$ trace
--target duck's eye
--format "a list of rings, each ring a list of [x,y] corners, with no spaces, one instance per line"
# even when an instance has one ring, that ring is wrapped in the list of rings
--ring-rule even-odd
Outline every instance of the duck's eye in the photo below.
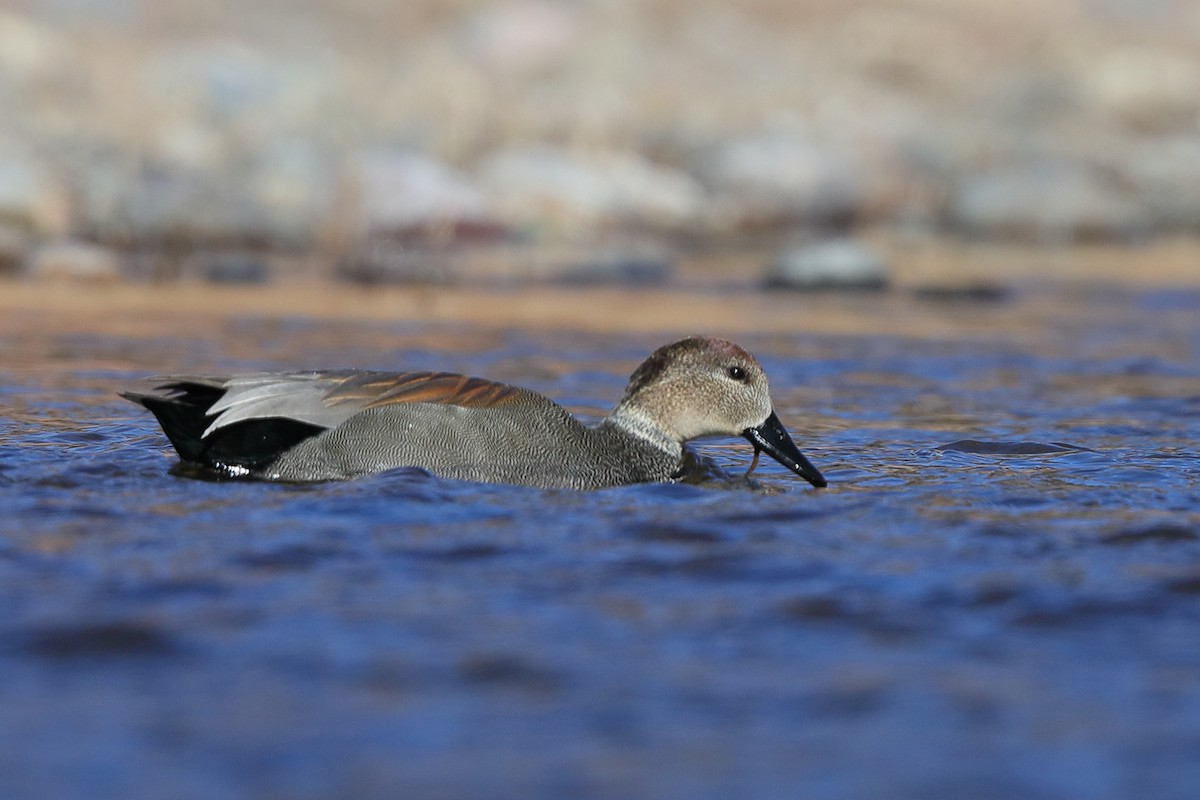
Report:
[[[741,382],[745,382],[747,378],[745,370],[739,366],[730,366],[727,370],[728,376],[732,379]]]

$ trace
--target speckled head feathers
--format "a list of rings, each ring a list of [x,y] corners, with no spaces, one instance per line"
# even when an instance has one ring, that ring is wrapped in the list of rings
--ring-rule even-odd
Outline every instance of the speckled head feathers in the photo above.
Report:
[[[772,412],[766,377],[756,359],[742,348],[727,340],[704,337],[690,337],[659,348],[635,370],[618,408],[649,420],[674,440],[683,441],[700,436],[739,433],[746,428],[761,424]]]
[[[662,380],[663,376],[678,368],[705,364],[723,364],[728,368],[739,367],[745,371],[748,367],[760,374],[762,370],[755,357],[731,341],[717,338],[693,336],[660,347],[641,363],[631,376],[625,394],[626,398],[637,394],[653,382]]]

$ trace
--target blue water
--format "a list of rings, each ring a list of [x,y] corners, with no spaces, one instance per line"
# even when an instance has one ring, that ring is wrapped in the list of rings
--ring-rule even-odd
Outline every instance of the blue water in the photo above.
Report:
[[[345,366],[461,370],[528,385],[593,416],[612,404],[637,361],[667,338],[560,334],[242,319],[208,335],[179,331],[153,342],[110,335],[31,335],[21,359],[0,362],[0,797],[25,798],[781,798],[1194,798],[1200,783],[1200,312],[1180,294],[1103,292],[1031,337],[998,334],[952,340],[875,336],[739,336],[765,363],[782,420],[832,485],[818,492],[771,462],[758,467],[761,486],[657,485],[584,493],[456,483],[405,469],[350,483],[301,486],[191,479],[170,473],[174,458],[150,415],[114,394],[148,371]],[[699,448],[735,474],[749,465],[749,446],[733,440]],[[1020,297],[985,314],[1020,313]]]

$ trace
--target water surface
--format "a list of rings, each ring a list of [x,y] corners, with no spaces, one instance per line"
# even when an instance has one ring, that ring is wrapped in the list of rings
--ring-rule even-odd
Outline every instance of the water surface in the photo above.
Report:
[[[91,331],[7,333],[0,368],[0,797],[134,797],[843,798],[1194,798],[1200,776],[1200,297],[1169,292],[1098,291],[1062,297],[1064,311],[1013,337],[1026,298],[975,308],[912,300],[909,314],[982,316],[981,335],[966,337],[783,334],[738,337],[765,362],[780,417],[832,486],[820,492],[764,459],[757,486],[644,485],[587,493],[466,484],[403,469],[355,482],[303,486],[191,479],[172,474],[173,455],[150,415],[115,394],[146,372],[347,366],[458,370],[529,385],[592,417],[612,405],[637,361],[670,337],[553,333],[244,317],[211,331],[164,330],[155,338]],[[734,474],[747,468],[751,449],[741,441],[703,443],[700,449]]]

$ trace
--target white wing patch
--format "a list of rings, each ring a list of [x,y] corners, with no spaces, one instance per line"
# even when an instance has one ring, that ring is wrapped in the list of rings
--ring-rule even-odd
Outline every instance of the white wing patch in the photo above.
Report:
[[[362,409],[355,405],[332,406],[323,401],[333,386],[319,373],[295,373],[287,374],[234,376],[224,384],[225,394],[208,409],[208,415],[215,417],[201,437],[206,437],[218,430],[240,422],[254,419],[278,417],[290,419],[325,428],[335,427]]]

